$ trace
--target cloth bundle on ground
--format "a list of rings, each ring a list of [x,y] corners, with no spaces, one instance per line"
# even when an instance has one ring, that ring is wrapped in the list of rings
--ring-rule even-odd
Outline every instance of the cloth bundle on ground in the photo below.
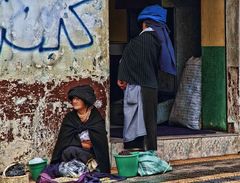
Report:
[[[172,170],[172,167],[165,161],[160,159],[154,151],[148,151],[144,152],[139,152],[139,157],[138,159],[139,163],[138,172],[140,175],[141,176],[151,175],[159,173],[164,173]]]
[[[61,157],[64,150],[69,147],[72,146],[81,147],[80,142],[79,134],[87,129],[89,133],[89,136],[93,145],[93,152],[100,169],[101,172],[110,172],[110,167],[108,149],[108,143],[106,134],[105,123],[98,110],[94,107],[87,122],[86,123],[82,123],[79,118],[76,111],[72,111],[67,114],[64,119],[61,127],[55,147],[53,153],[52,157],[51,164],[58,163],[62,161]]]
[[[121,181],[127,179],[124,177],[118,176],[107,173],[94,172],[88,173],[90,172],[86,172],[76,179],[71,179],[72,180],[67,183],[104,183],[104,180],[106,180],[106,182]],[[59,171],[59,164],[50,164],[40,175],[38,181],[37,179],[37,183],[60,183],[57,181],[60,176],[61,178],[61,175]],[[70,178],[68,179],[70,180]]]
[[[59,170],[60,174],[64,177],[79,177],[83,174],[87,172],[88,172],[88,168],[87,167],[84,163],[81,162],[76,160],[73,160],[69,162],[62,162],[59,166]]]

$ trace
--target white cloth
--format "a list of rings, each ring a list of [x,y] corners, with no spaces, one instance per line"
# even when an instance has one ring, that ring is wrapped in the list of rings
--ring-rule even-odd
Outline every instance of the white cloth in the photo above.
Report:
[[[81,142],[83,141],[90,140],[89,134],[88,130],[84,130],[86,131],[81,132],[79,135]]]
[[[140,35],[144,32],[155,31],[150,27],[146,28],[138,35]]]

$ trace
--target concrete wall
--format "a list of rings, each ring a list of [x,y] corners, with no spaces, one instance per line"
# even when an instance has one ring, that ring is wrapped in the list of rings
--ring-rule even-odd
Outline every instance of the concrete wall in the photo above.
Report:
[[[226,1],[226,32],[227,36],[226,36],[227,58],[227,96],[228,112],[227,110],[228,119],[227,117],[228,123],[228,131],[231,132],[240,132],[239,126],[240,118],[240,111],[239,105],[240,107],[239,92],[239,17],[239,1],[237,0],[230,0]]]
[[[100,0],[52,0],[30,1],[16,0],[6,1],[0,0],[0,171],[11,162],[16,161],[21,161],[25,162],[36,156],[49,157],[53,149],[61,122],[64,115],[71,107],[67,100],[66,95],[67,91],[72,87],[80,84],[89,83],[94,87],[97,97],[96,105],[108,122],[108,94],[109,87],[108,80],[109,76],[108,25],[108,1]]]

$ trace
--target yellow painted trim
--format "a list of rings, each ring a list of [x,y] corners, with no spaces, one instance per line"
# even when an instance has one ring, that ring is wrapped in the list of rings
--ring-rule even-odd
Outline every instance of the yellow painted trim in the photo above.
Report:
[[[174,7],[174,2],[171,0],[162,0],[162,6],[167,8]]]
[[[223,0],[201,0],[201,26],[202,46],[225,46],[225,1]]]

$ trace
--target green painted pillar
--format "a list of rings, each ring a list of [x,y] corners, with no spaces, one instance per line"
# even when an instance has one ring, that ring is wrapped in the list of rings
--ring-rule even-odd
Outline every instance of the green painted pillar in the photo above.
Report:
[[[225,0],[201,0],[201,18],[202,50],[202,123],[204,129],[211,129],[225,131],[227,130],[227,118],[226,79],[225,40]]]
[[[202,116],[203,128],[208,129],[213,129],[226,131],[227,126],[226,117],[226,84],[225,67],[226,69],[225,60],[225,47],[202,47]]]

